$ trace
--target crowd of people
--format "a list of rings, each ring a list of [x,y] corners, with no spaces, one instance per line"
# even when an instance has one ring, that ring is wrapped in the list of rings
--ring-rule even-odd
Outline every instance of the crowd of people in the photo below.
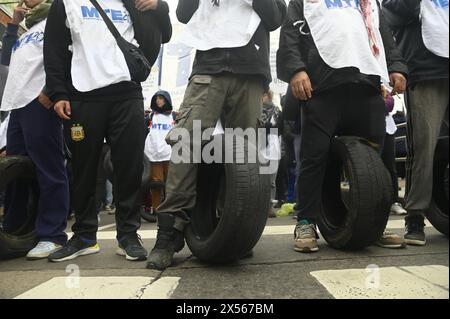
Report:
[[[424,218],[432,197],[433,156],[441,126],[448,114],[448,1],[408,0],[290,0],[288,7],[285,0],[238,0],[234,1],[178,0],[177,19],[187,27],[181,41],[197,50],[184,101],[175,114],[169,92],[158,91],[151,100],[150,111],[145,115],[141,85],[133,77],[129,63],[108,26],[96,8],[100,6],[106,13],[123,41],[139,46],[150,63],[154,63],[162,44],[171,41],[172,29],[167,2],[159,0],[24,0],[16,9],[4,35],[1,62],[10,67],[0,110],[9,112],[5,156],[28,155],[35,165],[40,191],[36,228],[39,244],[27,254],[29,259],[47,258],[53,263],[99,252],[97,237],[100,188],[108,188],[106,206],[111,207],[113,193],[117,228],[118,254],[132,261],[147,260],[147,268],[162,270],[172,265],[173,255],[185,246],[184,232],[195,206],[198,164],[171,161],[171,148],[176,142],[173,128],[183,128],[192,134],[195,121],[201,121],[201,130],[215,128],[219,120],[225,128],[257,129],[262,126],[268,131],[267,157],[279,161],[278,173],[272,176],[274,208],[278,208],[290,198],[296,205],[295,250],[306,254],[319,251],[317,224],[322,202],[322,186],[332,138],[337,135],[355,135],[369,140],[380,153],[392,177],[394,194],[398,194],[398,180],[395,168],[395,124],[392,117],[394,95],[405,93],[408,113],[408,153],[405,211],[396,195],[393,210],[407,215],[405,236],[386,231],[377,243],[382,247],[401,248],[408,244],[425,246]],[[6,191],[3,231],[11,232],[23,222],[28,185],[14,181]],[[280,109],[275,104],[269,86],[272,80],[269,58],[270,33],[281,27],[280,42],[277,58],[278,78],[290,84]],[[156,243],[149,255],[137,232],[140,227],[143,202],[146,214],[159,223]],[[113,172],[112,184],[97,180],[105,147],[110,150]],[[144,155],[151,163],[151,198],[141,192]],[[74,211],[73,236],[69,241],[65,231],[69,211]],[[28,31],[19,37],[19,23],[25,20]],[[70,187],[67,171],[66,146],[70,154]],[[192,146],[201,142],[191,139]]]

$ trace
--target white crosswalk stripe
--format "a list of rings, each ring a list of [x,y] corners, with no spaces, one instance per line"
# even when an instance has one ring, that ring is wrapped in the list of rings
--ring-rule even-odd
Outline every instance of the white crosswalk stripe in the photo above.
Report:
[[[311,272],[311,275],[317,279],[328,291],[335,299],[415,299],[419,298],[424,299],[449,299],[449,271],[448,267],[442,266],[425,266],[393,267],[379,268],[374,264],[365,269],[328,270]]]
[[[77,277],[69,276],[67,277],[56,277],[16,297],[15,299],[168,299],[172,295],[179,283],[180,277],[163,277],[156,281],[151,277]]]

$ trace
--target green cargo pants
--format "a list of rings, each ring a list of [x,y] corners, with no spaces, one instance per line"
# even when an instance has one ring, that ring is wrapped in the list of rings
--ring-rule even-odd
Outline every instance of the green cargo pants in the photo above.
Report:
[[[217,75],[196,75],[191,79],[186,91],[185,96],[177,117],[177,123],[173,131],[168,134],[168,141],[172,138],[172,133],[178,128],[185,128],[193,137],[194,120],[200,120],[202,131],[209,128],[214,128],[220,117],[224,128],[240,128],[244,130],[248,128],[257,129],[262,110],[262,98],[264,91],[263,78],[256,76],[228,74]],[[158,214],[172,214],[178,217],[174,227],[182,232],[189,219],[190,213],[196,205],[196,192],[198,168],[198,164],[192,163],[181,163],[177,164],[171,161],[166,184],[166,198],[157,210]]]

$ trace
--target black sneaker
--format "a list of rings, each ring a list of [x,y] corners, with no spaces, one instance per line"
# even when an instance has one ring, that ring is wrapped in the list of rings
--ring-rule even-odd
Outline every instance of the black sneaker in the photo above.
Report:
[[[150,223],[156,223],[157,221],[157,217],[155,213],[154,213],[150,210],[143,209],[141,212],[141,218]]]
[[[74,235],[67,243],[67,244],[57,251],[48,256],[48,260],[52,262],[61,262],[71,260],[76,258],[80,256],[84,256],[98,253],[100,250],[99,244],[94,241],[89,242],[76,235]]]
[[[175,216],[166,214],[160,214],[158,218],[159,227],[158,230],[156,243],[148,258],[147,268],[150,269],[163,270],[172,265],[174,254],[182,250],[185,244],[183,233],[174,228],[175,220]]]
[[[425,225],[423,217],[419,216],[420,217],[410,217],[405,219],[406,223],[406,229],[404,239],[406,244],[411,245],[420,246],[424,246],[426,243],[426,238],[424,230]]]
[[[117,255],[126,257],[126,260],[133,261],[146,261],[148,253],[146,249],[143,247],[143,243],[141,237],[137,234],[133,234],[124,238],[119,241],[119,247],[117,250]]]

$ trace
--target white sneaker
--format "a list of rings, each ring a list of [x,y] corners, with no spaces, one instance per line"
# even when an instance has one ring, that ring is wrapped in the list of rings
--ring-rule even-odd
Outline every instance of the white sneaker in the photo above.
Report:
[[[51,254],[57,251],[62,248],[62,246],[51,242],[42,241],[38,243],[36,247],[29,252],[26,256],[28,260],[37,260],[46,258]]]
[[[391,207],[391,213],[395,215],[407,215],[407,211],[404,209],[400,203],[394,203]]]

